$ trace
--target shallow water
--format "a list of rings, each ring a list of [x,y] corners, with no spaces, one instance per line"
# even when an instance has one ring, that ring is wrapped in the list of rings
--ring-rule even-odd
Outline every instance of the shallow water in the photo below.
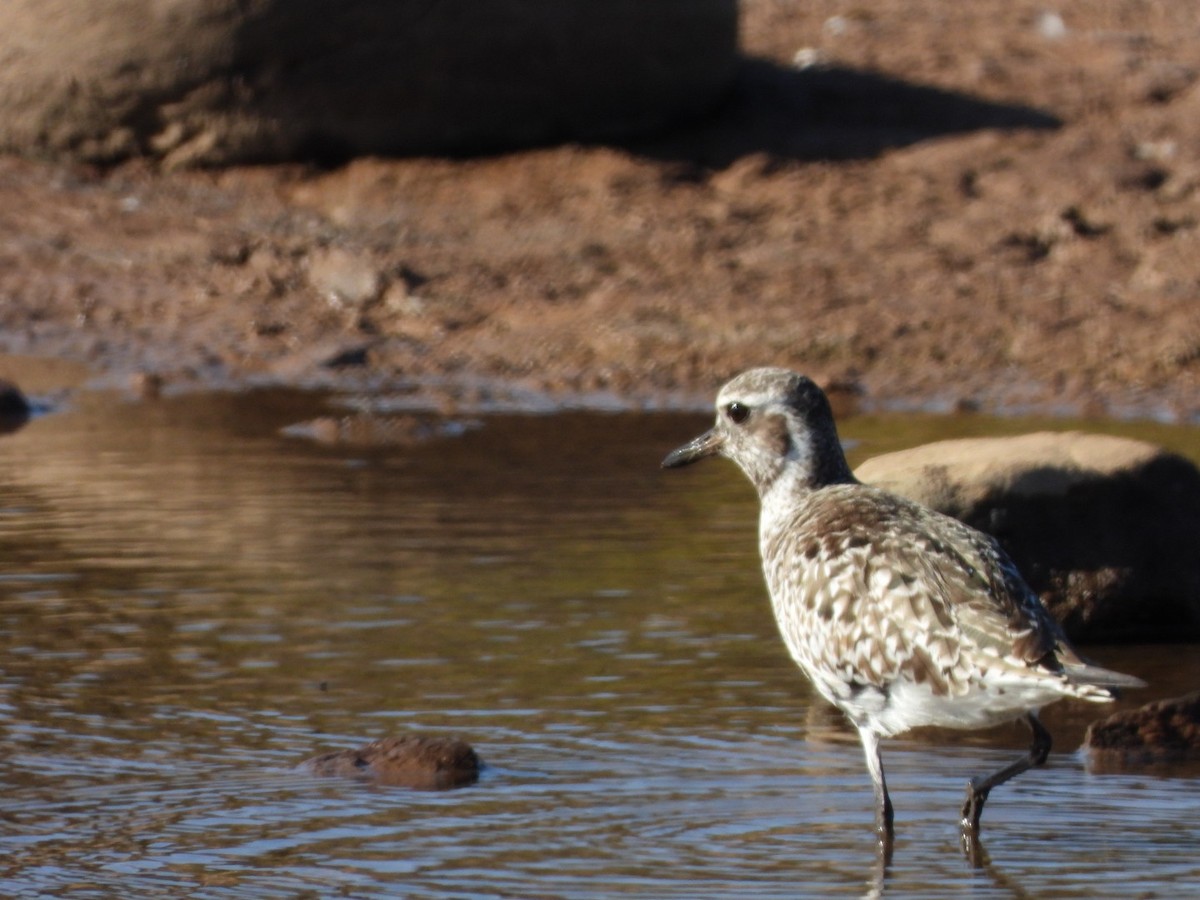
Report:
[[[706,426],[705,417],[631,414],[495,417],[406,447],[323,446],[279,434],[281,427],[317,415],[319,398],[285,393],[188,397],[140,404],[84,392],[68,408],[0,439],[0,896],[381,897],[843,896],[936,897],[1178,896],[1200,885],[1200,783],[1194,775],[1093,775],[1073,750],[1096,706],[1059,704],[1045,715],[1059,748],[1047,766],[997,790],[984,818],[987,865],[973,870],[959,853],[956,816],[965,779],[1014,759],[1026,743],[1018,727],[974,735],[923,733],[884,747],[900,831],[893,866],[878,870],[871,828],[871,793],[855,737],[811,693],[776,638],[755,556],[755,501],[747,483],[726,463],[664,473],[657,464],[666,451]],[[291,767],[311,754],[407,731],[465,736],[489,764],[477,786],[445,793],[410,792],[298,775]],[[910,416],[852,420],[844,430],[857,458],[950,435],[1026,431],[1043,423]],[[1200,682],[1197,647],[1088,648],[1099,661],[1152,682],[1131,704],[1193,690]],[[1123,425],[1119,427],[1200,457],[1200,431]]]

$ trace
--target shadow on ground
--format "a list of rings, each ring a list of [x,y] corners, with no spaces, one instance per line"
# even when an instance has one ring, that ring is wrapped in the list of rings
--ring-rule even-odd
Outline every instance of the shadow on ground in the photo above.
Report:
[[[992,102],[961,93],[915,84],[881,74],[837,66],[815,66],[799,69],[760,59],[745,58],[727,102],[711,117],[649,140],[628,142],[626,148],[642,156],[693,163],[703,167],[724,167],[745,156],[762,153],[782,159],[803,160],[843,160],[874,157],[884,151],[944,135],[990,129],[1056,129],[1064,123],[1055,116],[1030,106]]]

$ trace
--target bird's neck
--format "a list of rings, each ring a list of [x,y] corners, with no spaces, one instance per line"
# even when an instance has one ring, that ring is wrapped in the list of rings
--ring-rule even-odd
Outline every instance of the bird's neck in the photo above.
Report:
[[[770,472],[758,473],[759,477],[752,477],[761,499],[765,504],[769,497],[796,498],[824,487],[836,484],[852,484],[857,482],[839,445],[833,448],[819,448],[803,447],[775,465]]]
[[[842,453],[824,454],[825,465],[820,468],[799,464],[795,461],[779,468],[771,478],[756,482],[760,499],[761,514],[760,529],[764,532],[771,531],[782,523],[790,521],[813,494],[827,487],[839,484],[858,484]]]

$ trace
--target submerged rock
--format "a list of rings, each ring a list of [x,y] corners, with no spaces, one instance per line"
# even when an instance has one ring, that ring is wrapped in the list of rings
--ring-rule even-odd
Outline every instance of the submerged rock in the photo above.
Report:
[[[430,790],[454,788],[473,784],[478,778],[481,762],[472,747],[461,739],[407,735],[381,738],[356,749],[336,751],[313,757],[300,764],[302,770],[323,776],[356,778],[385,785]]]
[[[1200,761],[1200,690],[1179,698],[1157,701],[1133,710],[1119,712],[1089,726],[1084,743],[1092,769],[1117,770],[1157,764],[1187,761]]]
[[[859,479],[916,500],[997,537],[1049,609],[1076,641],[1194,639],[1200,635],[1200,553],[1196,553],[1196,537],[1200,532],[1200,471],[1191,461],[1149,443],[1108,436],[1077,433],[1037,433],[1018,437],[969,439],[939,442],[871,459],[857,469]]]
[[[321,444],[370,447],[409,446],[439,439],[457,437],[480,426],[478,421],[453,419],[431,416],[401,415],[374,415],[367,412],[344,416],[324,416],[287,426],[282,431],[286,436],[310,440]]]

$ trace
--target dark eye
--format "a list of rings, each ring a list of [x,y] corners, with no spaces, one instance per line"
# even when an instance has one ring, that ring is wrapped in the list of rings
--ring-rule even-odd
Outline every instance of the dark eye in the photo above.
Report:
[[[738,402],[733,402],[726,407],[725,412],[729,420],[736,424],[741,424],[745,422],[751,413],[750,407]]]

